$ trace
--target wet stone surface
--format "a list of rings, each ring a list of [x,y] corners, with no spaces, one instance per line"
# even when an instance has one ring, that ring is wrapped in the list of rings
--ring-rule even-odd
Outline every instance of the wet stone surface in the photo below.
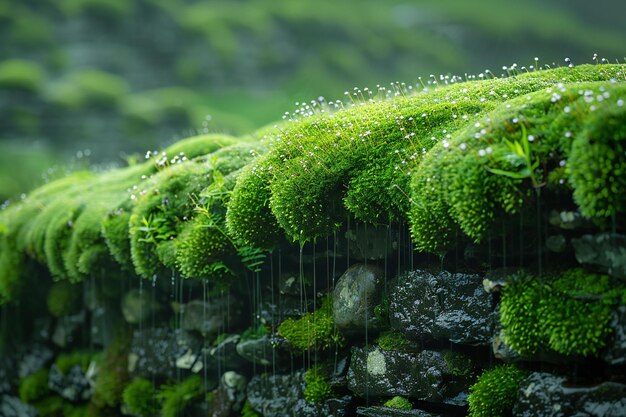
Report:
[[[35,417],[39,415],[36,409],[30,405],[21,402],[19,398],[7,395],[0,395],[0,416],[5,417]]]
[[[51,390],[57,393],[62,397],[73,402],[86,401],[90,399],[93,392],[92,387],[80,366],[75,366],[70,369],[66,376],[61,372],[57,366],[53,364],[50,370],[48,380],[48,385]]]
[[[236,350],[239,355],[250,362],[262,365],[269,365],[271,364],[275,354],[269,335],[265,335],[260,338],[242,341],[237,344]]]
[[[386,407],[378,406],[372,407],[357,407],[357,416],[370,417],[440,417],[440,414],[435,414],[420,410],[416,409],[412,410],[403,410]]]
[[[613,314],[610,326],[614,330],[609,342],[604,356],[604,360],[611,365],[617,366],[626,364],[626,306],[619,306],[613,313]]]
[[[579,263],[595,265],[599,266],[613,276],[621,278],[626,278],[626,236],[620,234],[602,233],[594,235],[585,235],[577,239],[572,239],[576,257]]]
[[[513,415],[521,417],[532,417],[541,416],[564,417],[576,416],[583,417],[622,417],[626,415],[626,385],[610,382],[605,382],[601,384],[589,387],[572,387],[566,385],[565,378],[546,373],[535,372],[523,381],[520,387],[518,399],[513,410]]]
[[[248,385],[247,390],[247,395],[251,406],[265,417],[289,417],[293,416],[304,417],[326,417],[330,415],[330,410],[327,404],[315,405],[307,403],[304,398],[304,390],[305,386],[302,372],[298,372],[288,375],[271,375],[267,374],[254,376]]]
[[[38,345],[34,345],[25,352],[24,352],[18,365],[18,375],[20,379],[30,375],[36,372],[49,364],[54,359],[54,354],[51,349],[44,345],[36,344]]]
[[[16,376],[16,372],[13,361],[7,356],[2,356],[0,359],[0,395],[8,393],[12,390],[12,386],[15,380]]]
[[[352,348],[352,357],[347,377],[348,381],[348,388],[357,395],[362,397],[375,396],[381,396],[390,397],[399,395],[421,400],[435,402],[446,402],[456,405],[462,405],[458,399],[460,394],[467,390],[468,385],[462,377],[455,377],[456,371],[450,366],[441,352],[426,350],[417,353],[413,353],[383,350],[377,346],[369,346],[365,348]]]
[[[455,343],[474,345],[486,345],[491,343],[494,323],[494,316],[491,305],[491,295],[483,288],[483,279],[477,275],[444,272],[434,275],[424,270],[416,270],[400,276],[391,290],[389,312],[391,326],[403,332],[408,339],[421,340],[425,338],[449,340]]]
[[[239,298],[233,297],[218,297],[209,299],[206,303],[200,300],[195,300],[185,304],[179,304],[176,308],[181,315],[182,319],[182,327],[184,330],[197,331],[203,334],[216,334],[221,331],[226,331],[237,326],[241,323],[243,316],[243,305]]]
[[[215,393],[212,406],[212,412],[211,417],[226,417],[238,415],[238,413],[241,409],[246,398],[246,388],[247,380],[245,376],[232,371],[227,371],[222,376],[218,387]]]
[[[141,331],[137,330],[133,333],[133,337],[129,359],[129,371],[137,376],[148,377],[155,375],[165,377],[174,378],[178,369],[188,370],[194,373],[200,372],[204,366],[201,353],[202,344],[201,340],[189,332],[178,330],[173,331],[167,328],[155,328]]]
[[[383,271],[373,265],[355,264],[348,269],[336,282],[333,298],[333,311],[335,324],[342,331],[352,333],[364,332],[367,324],[368,329],[376,327],[377,323],[374,317],[374,308],[380,300],[384,275]]]

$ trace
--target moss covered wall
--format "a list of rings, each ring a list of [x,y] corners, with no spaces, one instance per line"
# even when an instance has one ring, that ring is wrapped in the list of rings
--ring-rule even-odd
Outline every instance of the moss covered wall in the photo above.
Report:
[[[240,138],[211,134],[184,140],[161,152],[148,152],[144,162],[114,171],[77,173],[41,187],[20,200],[5,203],[0,214],[0,293],[4,358],[19,358],[0,365],[8,383],[0,386],[3,408],[18,396],[42,415],[117,415],[279,415],[289,409],[297,415],[419,415],[412,408],[443,415],[503,415],[534,415],[557,403],[572,411],[605,401],[616,416],[624,409],[624,312],[626,301],[625,221],[626,196],[626,65],[607,63],[536,71],[518,70],[501,79],[488,72],[464,79],[449,76],[412,86],[403,83],[347,92],[344,102],[311,101],[288,113],[274,126]],[[560,397],[535,397],[530,383],[547,385],[553,393],[573,382],[582,388],[575,396],[565,389]]]

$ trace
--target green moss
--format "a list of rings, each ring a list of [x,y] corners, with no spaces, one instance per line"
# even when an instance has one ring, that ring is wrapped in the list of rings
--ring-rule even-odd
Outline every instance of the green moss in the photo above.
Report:
[[[60,354],[56,359],[55,364],[60,371],[66,375],[74,366],[79,366],[83,372],[86,372],[90,364],[94,357],[94,353],[89,351],[74,351],[76,352]]]
[[[107,347],[99,367],[99,373],[94,390],[93,396],[91,401],[97,408],[117,407],[121,403],[122,393],[129,380],[128,368],[127,365],[131,339],[129,333],[121,330]]]
[[[443,353],[443,358],[448,368],[453,376],[462,377],[467,377],[471,374],[473,370],[473,366],[471,358],[468,356],[459,352],[448,350]]]
[[[158,404],[156,398],[157,391],[149,380],[141,378],[137,378],[127,385],[122,394],[123,406],[133,415],[139,417],[150,417],[156,414],[158,409]]]
[[[241,415],[241,417],[261,417],[261,415],[253,409],[249,401],[247,399],[242,408]]]
[[[31,405],[49,394],[48,381],[48,376],[49,372],[48,369],[42,369],[22,379],[19,384],[19,396],[22,401]]]
[[[613,306],[621,301],[626,290],[622,284],[613,282],[606,276],[588,273],[581,269],[573,269],[565,272],[553,279],[544,281],[529,276],[517,277],[509,282],[504,289],[501,306],[501,322],[503,326],[503,336],[505,343],[524,355],[533,355],[550,349],[561,354],[587,356],[595,355],[605,346],[611,330],[609,325]]]
[[[175,417],[185,415],[185,410],[195,401],[202,397],[203,390],[203,386],[201,377],[197,375],[193,375],[177,385],[166,386],[162,386],[158,394],[158,398],[162,401],[161,414],[162,417]]]
[[[315,365],[304,374],[305,387],[304,394],[306,401],[312,404],[320,404],[324,401],[332,396],[332,389],[329,382],[329,378],[327,370],[321,365]]]
[[[268,330],[265,326],[261,325],[252,326],[243,331],[240,338],[240,341],[254,340],[262,337],[269,334]]]
[[[403,397],[399,396],[395,396],[389,400],[384,403],[384,406],[387,407],[402,410],[412,410],[413,406],[411,402],[407,399]]]
[[[124,80],[116,75],[93,69],[80,71],[72,74],[65,79],[50,85],[46,94],[47,99],[56,104],[67,108],[76,110],[88,106],[114,106],[128,92],[128,87]]]
[[[44,76],[42,69],[35,63],[30,61],[15,59],[0,62],[0,88],[25,90],[35,92],[41,88]]]
[[[278,330],[279,335],[283,337],[295,348],[299,350],[316,349],[324,349],[329,347],[334,343],[342,343],[342,337],[335,329],[333,317],[333,305],[331,297],[327,296],[323,301],[321,306],[315,311],[311,313],[305,313],[301,318],[297,319],[288,318],[281,323]]]
[[[79,312],[82,305],[82,294],[83,296],[82,286],[70,283],[66,281],[61,281],[54,284],[53,285],[48,293],[47,300],[48,309],[54,317],[60,317],[70,315]]]
[[[574,189],[574,198],[585,216],[596,219],[609,219],[626,211],[626,161],[624,157],[626,150],[626,106],[618,107],[611,103],[618,98],[609,97],[610,106],[601,106],[599,102],[595,104],[597,110],[591,113],[587,119],[583,130],[579,132],[574,131],[575,137],[573,141],[570,157],[566,168],[572,185]]]
[[[75,16],[84,13],[88,13],[100,17],[105,17],[111,19],[119,19],[125,17],[132,11],[133,5],[123,0],[61,0],[57,6],[60,10],[68,16]]]
[[[395,331],[388,331],[379,336],[376,342],[383,350],[401,350],[407,345],[407,341],[403,334],[399,332]]]
[[[129,210],[122,207],[109,212],[101,224],[102,230],[102,235],[105,240],[106,244],[113,259],[125,269],[132,269],[132,264],[130,254],[129,222],[130,216]]]
[[[509,414],[517,398],[519,387],[526,374],[513,365],[503,365],[484,372],[470,388],[469,403],[469,416],[474,417],[498,417]]]

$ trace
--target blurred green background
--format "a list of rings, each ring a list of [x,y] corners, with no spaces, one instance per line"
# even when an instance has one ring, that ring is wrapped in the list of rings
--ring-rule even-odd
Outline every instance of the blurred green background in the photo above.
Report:
[[[576,63],[591,62],[594,53],[611,61],[624,60],[626,32],[624,0],[526,0],[517,3],[498,0],[402,0],[315,0],[0,0],[0,200],[16,196],[50,177],[93,164],[123,164],[150,149],[157,149],[180,138],[203,132],[247,133],[278,119],[297,102],[323,96],[333,99],[343,98],[343,90],[397,81],[416,83],[419,75],[476,73],[488,68],[498,75],[503,65],[533,65],[535,55],[541,63],[563,65],[566,56]]]

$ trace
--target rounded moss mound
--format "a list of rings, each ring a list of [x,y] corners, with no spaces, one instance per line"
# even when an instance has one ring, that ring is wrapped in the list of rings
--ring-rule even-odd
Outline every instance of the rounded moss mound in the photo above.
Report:
[[[41,88],[44,76],[42,69],[36,63],[29,61],[14,59],[0,62],[0,88],[7,89],[13,89],[31,91],[33,92],[37,91]]]
[[[155,415],[158,409],[158,403],[156,399],[157,392],[153,385],[148,379],[138,378],[128,384],[124,390],[122,395],[123,405],[128,411],[132,415],[139,417],[149,417]]]
[[[616,282],[605,275],[589,273],[581,269],[572,269],[564,272],[556,278],[543,280],[530,276],[520,276],[511,280],[504,289],[501,305],[501,319],[504,342],[523,355],[529,356],[549,350],[565,355],[590,356],[597,355],[606,344],[611,331],[610,324],[613,308],[624,301],[626,290],[623,283]]]
[[[526,376],[525,372],[517,368],[513,365],[502,365],[485,372],[479,376],[477,382],[470,387],[469,404],[469,416],[474,417],[499,417],[510,414],[518,394],[519,387],[521,383]]]
[[[82,286],[72,284],[67,281],[61,281],[53,284],[48,294],[47,301],[48,309],[54,317],[61,317],[77,313],[80,309],[82,305],[82,297],[83,295]]]

